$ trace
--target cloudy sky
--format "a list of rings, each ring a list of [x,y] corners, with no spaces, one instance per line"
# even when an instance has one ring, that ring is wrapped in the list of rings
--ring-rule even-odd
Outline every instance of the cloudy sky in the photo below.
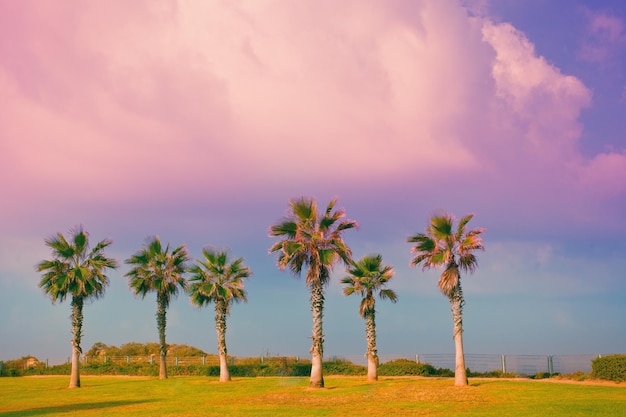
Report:
[[[423,230],[431,215],[441,209],[458,215],[476,213],[470,225],[485,228],[485,252],[479,254],[479,270],[463,278],[465,294],[465,348],[468,353],[552,354],[625,352],[626,340],[626,116],[626,7],[622,0],[543,0],[243,1],[0,1],[0,360],[27,355],[63,361],[70,354],[70,303],[52,304],[37,286],[40,277],[33,265],[51,255],[43,239],[82,223],[94,241],[113,238],[108,254],[122,261],[141,248],[146,236],[157,235],[173,245],[185,244],[195,259],[206,244],[229,248],[255,272],[247,287],[250,302],[232,307],[227,337],[230,354],[241,356],[269,354],[308,355],[312,321],[305,282],[277,269],[267,228],[284,216],[291,197],[314,196],[324,206],[333,196],[360,227],[344,234],[356,257],[378,252],[397,272],[390,284],[399,294],[398,304],[378,302],[378,342],[381,355],[454,352],[448,300],[436,289],[437,273],[411,268],[408,236]],[[116,345],[157,340],[155,297],[137,298],[128,289],[123,262],[103,297],[85,306],[84,350],[97,341]],[[366,349],[363,320],[358,316],[358,300],[342,296],[339,281],[346,271],[339,264],[327,293],[325,316],[325,352],[329,355],[362,355]],[[184,295],[172,302],[168,315],[168,342],[192,344],[208,352],[217,352],[212,308],[197,310]]]

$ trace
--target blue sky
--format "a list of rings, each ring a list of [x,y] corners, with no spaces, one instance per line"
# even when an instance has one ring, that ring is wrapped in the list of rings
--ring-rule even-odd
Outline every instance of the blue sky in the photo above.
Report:
[[[220,2],[162,1],[143,3],[110,2],[90,6],[67,0],[52,8],[35,1],[0,1],[0,147],[0,337],[0,360],[32,355],[62,362],[70,353],[70,303],[52,304],[37,287],[39,276],[33,265],[49,256],[43,238],[82,223],[94,242],[109,237],[115,241],[108,254],[122,261],[140,248],[146,236],[157,235],[174,245],[186,244],[194,258],[205,244],[231,248],[255,273],[248,283],[249,303],[234,306],[228,322],[228,352],[238,356],[273,354],[306,356],[310,347],[311,317],[305,282],[277,269],[267,228],[285,214],[290,197],[315,196],[322,205],[334,198],[361,227],[344,235],[356,258],[378,252],[396,271],[389,285],[399,293],[399,303],[377,303],[379,354],[453,353],[452,326],[448,302],[436,287],[438,272],[410,268],[409,235],[422,231],[431,215],[442,208],[459,216],[476,213],[470,225],[485,228],[485,252],[479,254],[479,270],[462,278],[465,293],[464,332],[466,353],[540,354],[619,353],[626,344],[625,303],[626,233],[626,7],[619,1],[453,1],[397,2],[318,2],[298,5],[267,1],[224,5]],[[86,306],[83,345],[157,341],[154,298],[138,299],[128,289],[124,265],[109,274],[111,282],[105,297]],[[363,320],[358,316],[358,300],[342,296],[339,281],[345,269],[337,264],[325,306],[325,352],[329,355],[361,355],[366,349]],[[208,352],[217,352],[212,308],[195,309],[183,294],[168,310],[168,342],[192,344]]]

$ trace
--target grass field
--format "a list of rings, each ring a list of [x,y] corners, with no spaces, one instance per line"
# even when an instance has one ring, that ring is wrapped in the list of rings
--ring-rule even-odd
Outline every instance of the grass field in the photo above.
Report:
[[[375,384],[368,383],[361,377],[326,377],[326,389],[314,390],[308,388],[308,378],[240,378],[228,383],[218,383],[216,378],[185,377],[163,380],[135,377],[81,377],[82,389],[67,390],[69,377],[49,377],[0,378],[0,416],[281,416],[507,416],[626,416],[626,387],[614,384],[602,385],[588,385],[554,382],[522,380],[480,379],[470,380],[470,387],[454,387],[452,379],[442,379],[410,377],[385,377]]]

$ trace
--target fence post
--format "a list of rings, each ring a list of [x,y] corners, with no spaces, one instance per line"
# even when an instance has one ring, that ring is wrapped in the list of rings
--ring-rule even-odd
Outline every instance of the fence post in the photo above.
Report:
[[[126,356],[126,360],[127,364],[130,364],[130,356]]]
[[[420,363],[419,354],[416,354],[415,357],[415,361],[418,365]]]
[[[202,356],[202,364],[203,366],[206,365],[206,356]]]
[[[48,359],[46,359],[46,360],[45,364],[46,362],[45,368],[48,369],[49,364],[48,363]],[[1,365],[0,367],[1,369]]]
[[[551,377],[554,373],[553,364],[553,356],[548,356],[548,372]]]
[[[175,365],[178,366],[178,357],[175,357]]]
[[[260,361],[262,366],[264,363],[264,359],[262,355],[260,359],[262,360]]]
[[[87,364],[88,364],[88,356],[84,355],[83,357],[84,359],[84,363]]]
[[[504,354],[501,355],[501,360],[502,372],[504,375],[507,371],[506,370],[506,358]]]
[[[107,362],[107,357],[105,354],[104,359],[104,364],[108,363]]]
[[[295,358],[295,363],[298,364],[299,362],[299,358],[297,355]]]

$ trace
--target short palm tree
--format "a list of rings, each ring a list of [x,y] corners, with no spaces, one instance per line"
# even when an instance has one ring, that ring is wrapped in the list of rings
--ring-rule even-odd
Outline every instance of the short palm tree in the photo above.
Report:
[[[362,296],[359,312],[360,316],[364,318],[366,323],[366,328],[367,350],[366,354],[368,361],[368,380],[373,381],[378,379],[377,369],[379,360],[376,346],[375,301],[377,293],[381,300],[387,299],[394,303],[397,302],[397,296],[394,291],[385,287],[394,274],[393,267],[389,265],[385,266],[382,265],[382,255],[369,255],[352,264],[352,266],[345,271],[350,274],[340,281],[345,285],[343,291],[344,295],[348,296],[354,294],[358,294]]]
[[[124,275],[129,278],[129,286],[136,294],[144,298],[148,292],[155,292],[157,297],[157,325],[159,334],[160,352],[160,364],[159,379],[167,379],[166,357],[167,353],[166,334],[166,312],[172,298],[176,296],[180,289],[186,289],[186,282],[183,276],[187,269],[186,262],[190,260],[186,247],[182,245],[170,251],[170,246],[163,247],[158,236],[146,240],[144,247],[125,261],[125,263],[134,267]]]
[[[295,199],[290,199],[288,215],[269,229],[269,236],[283,238],[270,247],[270,253],[277,253],[278,267],[282,270],[289,268],[294,275],[299,276],[303,268],[307,268],[306,275],[306,283],[311,293],[311,306],[313,322],[311,355],[312,361],[310,387],[324,388],[322,369],[323,351],[323,321],[324,289],[329,282],[330,274],[335,263],[340,259],[348,266],[351,261],[351,251],[342,238],[343,231],[357,227],[357,222],[345,218],[344,210],[334,209],[337,199],[331,201],[324,212],[318,213],[316,200],[312,198],[302,197]]]
[[[411,266],[421,265],[424,270],[443,266],[444,268],[438,282],[438,287],[443,294],[448,297],[451,307],[454,328],[453,333],[456,354],[455,375],[455,385],[468,385],[464,357],[462,333],[462,309],[465,302],[462,291],[460,271],[469,272],[474,272],[478,265],[474,250],[484,250],[483,242],[480,234],[484,232],[484,228],[466,230],[467,223],[473,218],[473,214],[469,214],[460,220],[455,231],[453,226],[454,220],[454,215],[444,213],[431,218],[430,225],[426,227],[426,233],[418,233],[408,238],[408,242],[416,244],[412,247],[412,253],[415,255],[411,262]]]
[[[220,362],[220,382],[230,381],[230,377],[227,364],[226,329],[226,319],[230,311],[230,305],[237,302],[247,302],[247,296],[244,286],[244,280],[252,275],[251,269],[243,265],[243,257],[230,261],[228,252],[206,247],[202,250],[203,258],[190,268],[191,276],[187,290],[193,304],[200,308],[213,302],[215,306],[215,322]]]
[[[46,245],[52,249],[52,259],[42,261],[36,265],[37,271],[44,273],[38,285],[51,298],[53,303],[57,301],[63,302],[69,294],[71,298],[71,316],[73,337],[71,341],[72,349],[71,375],[69,388],[75,388],[80,387],[79,359],[82,352],[81,343],[83,319],[83,308],[85,300],[96,299],[104,295],[105,289],[109,283],[109,279],[105,274],[106,269],[114,269],[119,266],[115,259],[105,256],[104,249],[113,243],[110,239],[106,239],[97,243],[95,247],[90,249],[88,235],[81,225],[72,230],[67,238],[60,233],[45,240]]]

